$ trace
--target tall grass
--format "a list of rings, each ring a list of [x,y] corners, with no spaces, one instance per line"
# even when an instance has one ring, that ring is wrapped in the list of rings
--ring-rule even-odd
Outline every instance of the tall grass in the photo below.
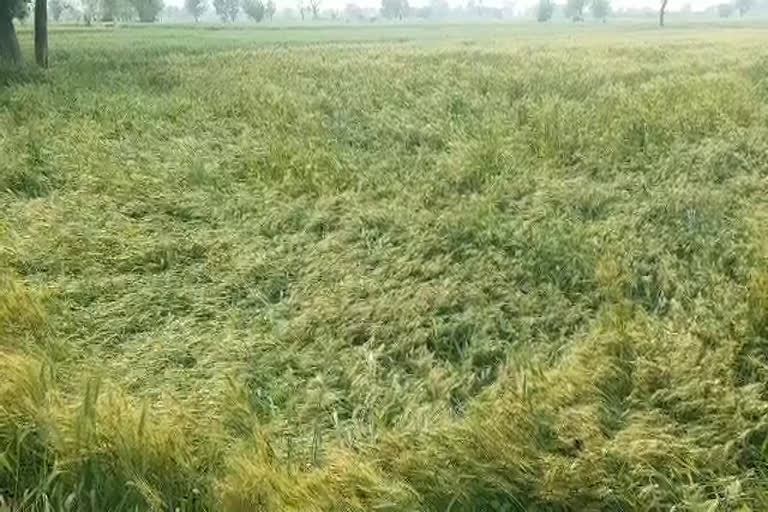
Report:
[[[600,28],[588,34],[577,27],[551,29],[450,27],[439,40],[434,27],[289,31],[288,44],[272,44],[279,33],[158,28],[52,32],[52,70],[0,80],[0,510],[440,510],[762,510],[768,507],[768,289],[766,215],[768,143],[765,33],[758,27],[655,32]],[[406,34],[401,41],[384,40],[398,29]]]

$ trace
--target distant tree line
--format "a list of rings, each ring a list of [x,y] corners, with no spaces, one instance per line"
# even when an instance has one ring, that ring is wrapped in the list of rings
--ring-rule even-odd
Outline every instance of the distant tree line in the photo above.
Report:
[[[149,23],[157,21],[164,7],[163,0],[81,0],[80,6],[68,0],[48,0],[48,4],[51,18],[55,21],[60,21],[65,14],[68,18],[81,18],[86,25],[90,25],[93,21],[110,22],[124,22],[137,21]]]
[[[429,0],[427,4],[414,7],[409,4],[409,0],[380,0],[379,8],[363,7],[355,3],[349,3],[342,9],[322,9],[322,0],[296,0],[295,7],[284,7],[281,13],[282,18],[306,20],[326,19],[358,22],[383,20],[426,19],[503,19],[523,17],[534,17],[542,23],[560,16],[578,23],[589,17],[605,22],[614,14],[632,17],[659,16],[661,25],[666,9],[667,0],[660,0],[659,8],[624,8],[615,13],[610,0],[541,0],[534,8],[526,7],[526,3],[521,0],[505,0],[501,7],[484,5],[482,0],[468,0],[462,5],[453,5],[447,0]],[[212,0],[214,13],[224,22],[235,22],[241,14],[256,22],[272,19],[278,12],[274,0]],[[768,0],[732,0],[727,4],[723,4],[717,8],[721,16],[737,13],[743,15],[761,1],[768,7]],[[207,10],[206,0],[185,0],[185,12],[197,21]],[[683,12],[691,10],[690,5],[683,8]]]
[[[381,0],[380,8],[366,8],[350,2],[342,9],[327,9],[322,12],[322,0],[296,0],[295,9],[288,7],[282,11],[283,18],[317,19],[321,18],[350,21],[401,20],[408,18],[425,19],[499,19],[530,16],[541,22],[546,22],[558,16],[577,22],[585,21],[588,16],[605,23],[614,12],[610,0],[539,0],[536,8],[524,7],[523,0],[506,0],[501,7],[483,5],[483,0],[467,0],[464,5],[452,5],[446,0],[430,0],[425,6],[411,7],[408,0]],[[50,15],[53,20],[81,18],[87,25],[95,21],[108,22],[153,22],[167,15],[176,18],[192,18],[197,22],[212,8],[213,13],[224,22],[235,22],[241,15],[255,22],[271,21],[277,13],[276,0],[209,0],[184,0],[183,10],[174,6],[164,7],[163,0],[48,0]],[[768,9],[768,0],[730,0],[711,7],[707,13],[724,18],[735,16],[743,17],[756,6]],[[630,17],[654,16],[654,10],[647,7],[625,8],[617,14]],[[655,12],[660,24],[664,24],[667,0],[659,0],[659,7]],[[29,0],[0,0],[9,4],[26,6]],[[689,3],[680,12],[691,14],[692,10]],[[0,13],[0,28],[4,18]]]
[[[536,9],[536,17],[539,22],[546,22],[552,19],[557,11],[562,11],[565,17],[574,21],[584,21],[587,9],[594,18],[605,22],[609,16],[613,14],[611,0],[567,0],[562,4],[556,4],[554,0],[539,0]],[[707,15],[717,15],[722,18],[727,18],[736,14],[740,17],[744,16],[750,11],[757,7],[764,11],[768,11],[768,0],[731,0],[712,7],[701,13]],[[629,17],[637,17],[658,16],[659,25],[664,26],[667,12],[668,0],[659,0],[658,10],[649,7],[631,8],[624,8],[617,14]],[[680,12],[684,14],[691,15],[693,11],[690,4],[685,4]]]
[[[605,22],[612,11],[610,0],[567,0],[566,4],[561,7],[565,17],[576,22],[584,21],[585,17],[585,11],[588,9],[594,18]],[[553,18],[554,14],[558,7],[552,0],[539,0],[536,17],[539,22],[546,22]]]
[[[752,10],[755,6],[755,0],[734,0],[728,3],[722,3],[716,6],[718,15],[722,18],[726,18],[730,17],[734,14],[737,13],[740,18],[746,15],[748,11]]]
[[[206,0],[184,0],[183,9],[173,6],[165,6],[163,0],[79,0],[78,4],[70,0],[48,0],[52,20],[59,22],[62,18],[71,19],[82,19],[87,26],[97,21],[106,22],[154,22],[160,20],[165,13],[175,18],[191,17],[197,22],[208,12],[211,5],[216,15],[224,22],[235,22],[241,14],[254,21],[272,20],[278,10],[274,0],[213,0],[212,5]],[[316,11],[319,5],[319,0],[314,0]],[[12,0],[23,2],[28,0]]]

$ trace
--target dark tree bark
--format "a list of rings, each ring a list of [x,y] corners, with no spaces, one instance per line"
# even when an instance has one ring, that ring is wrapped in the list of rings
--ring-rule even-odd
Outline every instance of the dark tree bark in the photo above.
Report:
[[[47,0],[36,0],[34,14],[34,32],[35,54],[37,64],[44,68],[48,68],[48,46],[47,23]]]
[[[0,60],[9,61],[13,63],[17,63],[21,61],[21,53],[13,22],[10,16],[6,17],[0,14]]]
[[[661,0],[661,6],[659,16],[659,25],[660,27],[664,27],[665,12],[668,2],[668,0]]]

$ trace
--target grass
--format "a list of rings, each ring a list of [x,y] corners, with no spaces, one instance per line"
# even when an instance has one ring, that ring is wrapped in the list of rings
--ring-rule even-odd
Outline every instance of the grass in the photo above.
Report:
[[[50,71],[0,70],[0,510],[552,511],[613,510],[755,511],[768,509],[768,206],[768,80],[767,31],[759,27],[652,30],[648,27],[478,26],[327,27],[285,30],[202,30],[160,27],[86,31],[53,29]]]

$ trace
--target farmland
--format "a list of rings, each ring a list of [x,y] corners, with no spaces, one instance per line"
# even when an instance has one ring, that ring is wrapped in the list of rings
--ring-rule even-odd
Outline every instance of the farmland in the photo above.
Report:
[[[475,25],[365,26],[269,29],[176,27],[52,28],[50,70],[0,68],[0,498],[0,510],[422,511],[767,510],[768,500],[768,29],[758,26],[668,26]],[[21,30],[22,49],[31,56],[31,33]]]

